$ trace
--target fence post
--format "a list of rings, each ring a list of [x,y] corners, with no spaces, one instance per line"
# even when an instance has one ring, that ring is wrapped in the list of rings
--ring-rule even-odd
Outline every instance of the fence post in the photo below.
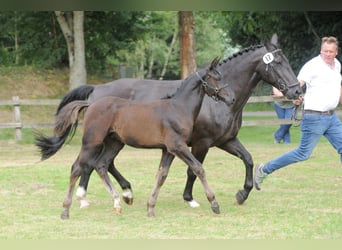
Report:
[[[20,108],[19,97],[17,96],[13,96],[12,99],[14,102],[14,106],[13,104],[14,110],[14,114],[15,122],[20,124],[20,126],[16,126],[15,131],[15,140],[21,140],[22,138],[22,133],[21,128],[22,126],[21,121]]]

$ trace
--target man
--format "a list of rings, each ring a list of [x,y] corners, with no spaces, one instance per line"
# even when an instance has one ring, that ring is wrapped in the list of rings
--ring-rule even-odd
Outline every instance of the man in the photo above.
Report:
[[[298,79],[301,85],[306,84],[306,91],[305,98],[301,97],[293,102],[297,105],[304,101],[304,112],[303,119],[301,123],[301,139],[298,148],[288,152],[264,164],[260,164],[256,166],[254,176],[254,185],[257,190],[261,190],[261,184],[266,176],[277,170],[290,164],[306,160],[309,158],[314,148],[323,134],[340,155],[340,159],[342,163],[342,124],[334,111],[338,104],[342,100],[341,89],[341,64],[336,58],[338,51],[338,40],[334,37],[323,37],[321,43],[321,49],[320,54],[306,63],[299,72]]]

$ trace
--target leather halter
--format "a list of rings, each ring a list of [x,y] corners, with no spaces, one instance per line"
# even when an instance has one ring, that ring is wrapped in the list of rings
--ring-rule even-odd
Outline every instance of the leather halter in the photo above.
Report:
[[[270,63],[263,63],[266,64],[266,70],[265,68],[266,73],[266,77],[268,75],[269,71],[269,65],[272,72],[274,72],[278,77],[278,82],[277,80],[278,88],[281,91],[286,91],[291,88],[296,86],[300,83],[297,82],[289,84],[286,84],[281,78],[277,72],[272,64],[274,60],[273,59]],[[276,53],[283,51],[280,49],[276,49],[270,52],[266,52],[268,53],[271,53],[273,55]]]
[[[199,74],[200,73],[196,72],[196,75],[199,79],[200,80],[205,91],[208,95],[208,96],[212,97],[215,101],[219,101],[220,99],[219,92],[223,89],[229,86],[228,84],[223,85],[225,86],[220,87],[214,82],[212,80],[211,84],[208,84],[208,82],[204,80],[203,79]],[[208,92],[208,89],[212,90],[214,92],[213,94]],[[221,73],[218,71],[217,71],[219,74],[221,77]],[[213,85],[215,86],[212,86]]]

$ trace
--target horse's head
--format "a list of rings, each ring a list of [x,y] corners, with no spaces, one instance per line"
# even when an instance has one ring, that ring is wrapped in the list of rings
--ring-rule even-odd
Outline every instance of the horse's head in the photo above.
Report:
[[[235,101],[235,97],[233,92],[232,91],[228,92],[228,84],[224,84],[224,83],[220,81],[222,77],[222,76],[219,70],[218,72],[217,65],[218,65],[220,60],[217,56],[211,63],[209,67],[205,70],[205,75],[199,79],[202,79],[202,85],[204,89],[206,94],[211,97],[216,101],[222,101],[229,105],[233,104]]]
[[[277,88],[289,99],[296,99],[302,94],[302,90],[300,86],[299,82],[292,69],[287,59],[283,53],[281,49],[277,48],[277,36],[278,35],[274,34],[270,42],[265,42],[266,51],[261,60],[258,67],[258,71],[262,79]]]

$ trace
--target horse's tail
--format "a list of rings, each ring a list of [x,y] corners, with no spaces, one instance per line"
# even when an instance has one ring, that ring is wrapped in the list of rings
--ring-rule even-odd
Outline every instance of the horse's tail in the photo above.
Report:
[[[65,142],[68,137],[72,138],[77,128],[79,115],[81,111],[89,106],[89,103],[86,101],[73,101],[65,106],[61,109],[59,111],[57,115],[54,130],[54,135],[50,137],[46,136],[41,133],[37,132],[35,134],[35,144],[40,150],[41,155],[41,159],[43,160],[47,159],[55,154],[62,146]]]
[[[57,110],[56,114],[57,116],[61,109],[69,103],[73,101],[80,100],[86,100],[91,93],[93,92],[94,88],[94,86],[92,85],[82,85],[72,90],[65,95],[61,101],[57,109]]]

